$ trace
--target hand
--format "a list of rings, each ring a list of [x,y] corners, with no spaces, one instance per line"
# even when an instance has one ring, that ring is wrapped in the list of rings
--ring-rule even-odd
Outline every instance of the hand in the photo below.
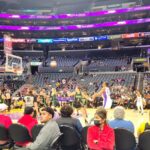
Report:
[[[94,93],[92,96],[93,101],[94,99],[95,101],[96,96]]]
[[[33,142],[28,142],[30,143],[26,144],[26,147],[30,146],[32,143]]]
[[[96,140],[92,141],[96,144],[98,144],[98,140]]]

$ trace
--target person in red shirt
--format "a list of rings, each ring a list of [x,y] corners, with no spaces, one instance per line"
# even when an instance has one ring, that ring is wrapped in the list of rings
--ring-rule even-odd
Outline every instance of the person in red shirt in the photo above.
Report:
[[[94,118],[94,123],[95,125],[88,128],[87,137],[87,143],[90,150],[114,150],[115,143],[115,139],[114,130],[110,127],[109,126],[106,121],[107,115],[107,113],[105,109],[103,108],[99,108],[96,112]]]
[[[12,123],[12,121],[10,117],[5,115],[6,113],[7,106],[6,109],[0,109],[0,125],[4,125],[3,126],[8,129],[9,127]],[[8,141],[0,141],[0,145],[6,144]]]
[[[38,123],[37,119],[33,118],[34,114],[34,110],[33,107],[25,107],[24,114],[25,115],[21,117],[18,121],[18,123],[24,125],[28,130],[31,137],[31,131],[33,127],[37,124],[38,124]],[[28,141],[24,143],[15,143],[20,146],[25,146],[27,144],[29,144],[27,143],[31,141]]]

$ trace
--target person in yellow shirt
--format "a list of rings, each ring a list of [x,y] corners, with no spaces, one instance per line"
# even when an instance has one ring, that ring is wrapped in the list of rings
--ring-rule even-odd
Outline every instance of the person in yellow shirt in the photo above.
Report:
[[[141,134],[145,131],[150,130],[150,121],[146,122],[142,122],[139,127],[137,131],[137,136],[141,136],[139,135]],[[149,113],[149,121],[150,119],[150,111]]]

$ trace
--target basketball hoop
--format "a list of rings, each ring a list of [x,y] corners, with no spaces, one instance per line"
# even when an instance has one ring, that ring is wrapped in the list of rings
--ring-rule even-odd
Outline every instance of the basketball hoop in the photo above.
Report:
[[[19,75],[21,75],[23,72],[22,57],[21,57],[14,55],[10,54],[6,54],[6,59],[5,68],[5,72],[9,72]]]

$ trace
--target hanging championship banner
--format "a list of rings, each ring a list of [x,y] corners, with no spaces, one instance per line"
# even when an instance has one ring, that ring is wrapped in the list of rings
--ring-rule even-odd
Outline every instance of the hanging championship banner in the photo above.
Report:
[[[4,53],[7,54],[11,54],[12,52],[12,38],[8,35],[4,35]]]

